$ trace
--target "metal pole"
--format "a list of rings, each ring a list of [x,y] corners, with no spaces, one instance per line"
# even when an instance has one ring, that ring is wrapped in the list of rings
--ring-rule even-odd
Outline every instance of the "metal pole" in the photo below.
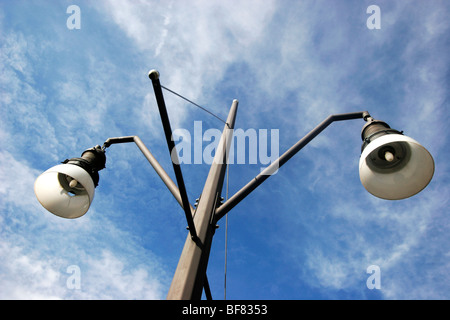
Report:
[[[182,204],[192,239],[196,241],[198,237],[193,220],[189,202],[179,161],[174,142],[172,138],[172,132],[168,115],[159,79],[159,72],[155,70],[151,70],[149,73],[149,78],[151,79],[162,123],[169,151],[180,194],[182,200]]]
[[[219,220],[235,206],[260,185],[306,145],[326,128],[333,122],[336,121],[349,120],[363,118],[365,119],[371,115],[365,110],[364,112],[358,112],[341,114],[331,115],[324,120],[289,149],[281,156],[262,172],[241,189],[216,210],[216,220]]]
[[[188,235],[174,275],[167,297],[167,299],[174,300],[180,300],[201,299],[212,240],[215,230],[215,224],[214,213],[220,199],[225,174],[229,148],[231,144],[238,103],[238,101],[234,100],[231,107],[219,144],[199,201],[194,219],[194,223],[197,231],[198,241],[192,241]]]

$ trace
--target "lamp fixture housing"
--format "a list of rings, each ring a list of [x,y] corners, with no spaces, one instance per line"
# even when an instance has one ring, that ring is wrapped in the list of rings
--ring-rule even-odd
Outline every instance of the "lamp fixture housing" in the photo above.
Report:
[[[386,123],[382,121],[369,118],[367,124],[363,127],[361,135],[363,140],[362,149],[359,165],[360,180],[367,191],[376,196],[383,199],[396,200],[404,199],[413,196],[422,190],[428,185],[432,178],[434,173],[434,160],[430,153],[417,141],[392,128]]]
[[[42,206],[52,213],[58,216],[71,219],[80,217],[87,212],[93,200],[95,192],[95,187],[98,186],[99,178],[98,171],[105,167],[106,159],[105,152],[99,145],[84,151],[80,158],[75,158],[67,159],[60,164],[49,169],[40,175],[36,180],[34,186],[35,195]]]

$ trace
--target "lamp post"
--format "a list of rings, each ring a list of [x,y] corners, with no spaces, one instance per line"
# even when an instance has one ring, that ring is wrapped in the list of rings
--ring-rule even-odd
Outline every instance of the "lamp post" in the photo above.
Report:
[[[385,122],[373,119],[367,111],[330,115],[283,154],[268,167],[221,205],[220,200],[238,106],[238,100],[233,101],[208,175],[201,195],[195,209],[190,205],[172,136],[172,132],[161,88],[158,71],[152,69],[149,74],[153,87],[163,127],[177,182],[176,185],[171,179],[138,136],[117,137],[107,139],[102,147],[97,146],[82,153],[81,158],[72,158],[44,172],[36,180],[34,190],[39,201],[48,211],[65,218],[76,218],[85,214],[93,200],[95,188],[98,184],[99,178],[98,172],[105,167],[106,158],[105,153],[107,148],[114,144],[134,142],[164,182],[184,211],[188,226],[189,232],[166,299],[200,299],[204,288],[207,299],[211,298],[206,272],[212,241],[218,221],[333,122],[357,119],[362,119],[366,121],[361,133],[363,142],[359,168],[361,182],[366,189],[375,196],[385,199],[403,199],[418,193],[428,185],[434,173],[434,162],[430,153],[416,141],[391,128]]]

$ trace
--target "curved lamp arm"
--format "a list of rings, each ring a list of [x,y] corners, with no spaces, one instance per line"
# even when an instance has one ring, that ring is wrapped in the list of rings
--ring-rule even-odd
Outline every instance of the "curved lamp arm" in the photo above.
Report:
[[[225,215],[234,207],[268,178],[274,173],[284,164],[333,122],[337,121],[357,119],[363,118],[366,122],[370,118],[370,114],[366,111],[358,112],[341,114],[331,115],[328,117],[302,138],[262,172],[253,179],[237,192],[222,205],[216,209],[215,217],[216,221],[220,220]]]
[[[102,149],[108,148],[111,144],[127,143],[134,142],[162,180],[173,195],[183,209],[183,204],[179,189],[167,173],[162,167],[156,159],[138,136],[125,136],[123,137],[118,137],[108,138],[103,145]],[[191,215],[193,215],[194,211],[193,207],[189,204]]]

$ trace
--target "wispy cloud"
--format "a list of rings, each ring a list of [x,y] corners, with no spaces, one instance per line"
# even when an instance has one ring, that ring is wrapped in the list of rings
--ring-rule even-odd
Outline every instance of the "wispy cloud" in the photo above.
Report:
[[[162,5],[156,2],[149,2],[123,1],[119,3],[104,1],[99,9],[109,14],[114,22],[137,44],[139,49],[147,56],[145,63],[159,69],[162,75],[162,82],[169,87],[192,99],[203,101],[203,95],[206,87],[214,91],[214,85],[223,77],[240,78],[239,74],[224,74],[230,64],[238,60],[255,42],[260,41],[266,22],[273,15],[274,2],[266,1],[263,7],[256,1],[238,1],[216,2],[195,1],[187,3],[181,2],[172,2]],[[167,94],[167,104],[176,108],[172,115],[174,127],[180,126],[186,114],[186,110],[178,107],[181,103]],[[226,114],[226,109],[218,112]]]
[[[49,88],[38,82],[40,66],[34,67],[41,59],[33,53],[40,38],[15,31],[2,35],[1,47],[0,82],[2,94],[0,98],[2,125],[0,133],[3,142],[0,148],[0,202],[1,216],[0,258],[1,282],[0,298],[8,299],[162,299],[165,293],[161,290],[167,285],[164,272],[157,261],[143,265],[130,264],[131,259],[117,252],[120,243],[126,243],[131,247],[124,252],[138,254],[133,247],[138,247],[131,239],[132,235],[115,230],[105,216],[99,216],[100,220],[86,218],[83,222],[65,223],[45,213],[33,195],[34,180],[45,167],[62,160],[61,150],[78,150],[80,143],[89,147],[91,137],[73,133],[80,127],[89,127],[103,139],[106,130],[102,120],[108,111],[114,114],[121,113],[107,108],[117,95],[105,88],[108,78],[113,72],[113,66],[106,61],[92,61],[92,72],[85,78],[80,78],[71,70],[57,82],[48,81]],[[80,266],[82,287],[79,291],[68,288],[66,281],[70,275],[67,271],[69,265]],[[113,241],[102,249],[92,252],[86,251],[92,243],[101,243],[104,236]],[[152,256],[151,252],[140,252],[139,256]]]

